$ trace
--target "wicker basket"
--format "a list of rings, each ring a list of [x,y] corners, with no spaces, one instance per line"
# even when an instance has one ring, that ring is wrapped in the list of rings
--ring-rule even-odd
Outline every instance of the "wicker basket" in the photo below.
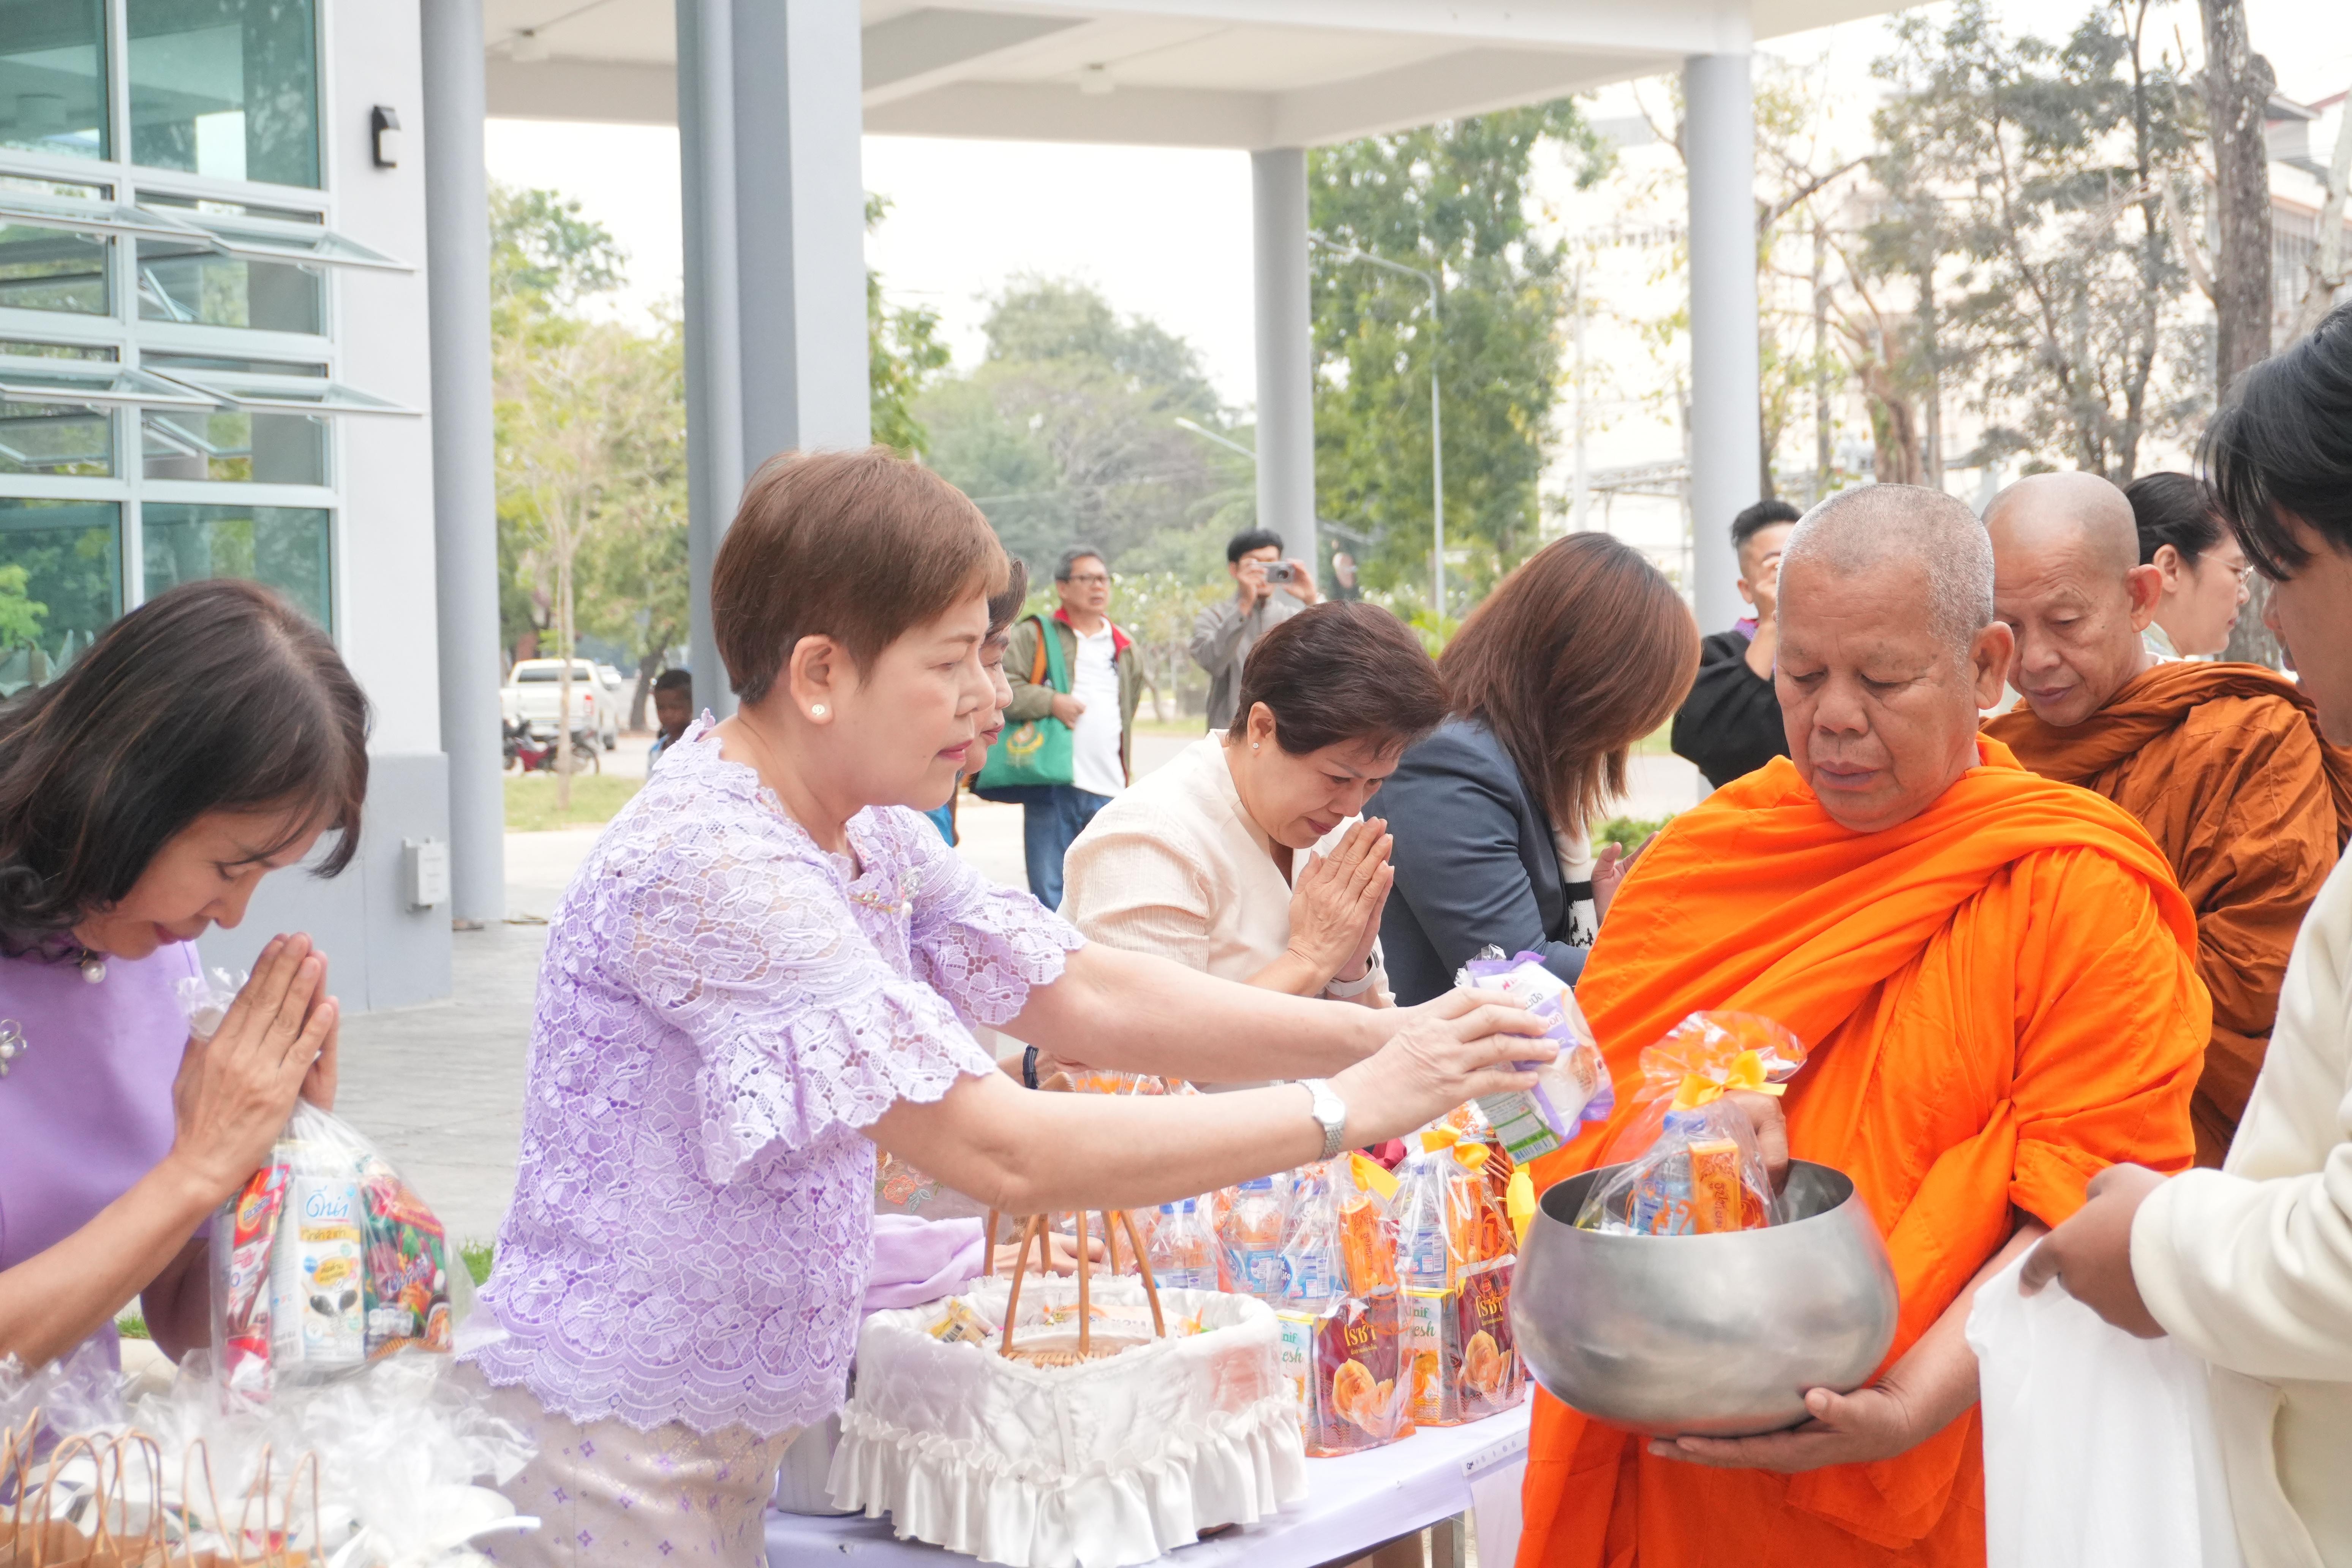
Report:
[[[1092,1323],[1087,1212],[1076,1213],[1077,1321],[1076,1330],[1031,1336],[1017,1349],[1013,1342],[1021,1292],[1033,1243],[1037,1248],[1042,1271],[1050,1247],[1049,1215],[1030,1215],[1023,1222],[1021,1247],[1014,1264],[999,1353],[1039,1367],[1065,1367],[1115,1354],[1147,1342],[1139,1335],[1106,1330],[1098,1338]],[[1109,1210],[1101,1213],[1108,1273],[1117,1277],[1119,1271],[1118,1237],[1122,1228],[1130,1243],[1152,1319],[1154,1339],[1167,1337],[1164,1315],[1141,1237],[1126,1211]],[[992,1243],[998,1216],[990,1214],[987,1234]]]

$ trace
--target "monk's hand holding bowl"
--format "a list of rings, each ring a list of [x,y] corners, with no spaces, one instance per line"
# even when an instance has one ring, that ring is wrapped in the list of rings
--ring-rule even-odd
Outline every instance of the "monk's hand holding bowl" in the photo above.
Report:
[[[2103,1169],[2089,1181],[2084,1205],[2041,1241],[2027,1258],[2021,1274],[2020,1289],[2032,1296],[2053,1279],[2107,1322],[2140,1338],[2162,1338],[2167,1331],[2149,1311],[2137,1287],[2131,1265],[2131,1236],[2134,1219],[2141,1204],[2168,1178],[2137,1164],[2119,1163]]]
[[[1785,1117],[1780,1098],[1750,1090],[1733,1090],[1723,1097],[1726,1102],[1737,1108],[1748,1119],[1774,1191],[1779,1192],[1785,1186],[1789,1169],[1790,1154]]]

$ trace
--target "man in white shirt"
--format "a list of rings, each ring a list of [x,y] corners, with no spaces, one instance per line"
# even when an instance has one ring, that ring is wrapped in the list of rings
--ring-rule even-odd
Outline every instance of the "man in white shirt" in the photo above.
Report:
[[[1131,731],[1141,682],[1131,639],[1108,618],[1111,574],[1098,550],[1081,544],[1064,552],[1054,576],[1060,606],[1051,618],[1051,630],[1059,639],[1069,689],[1055,690],[1039,647],[1045,623],[1034,616],[1016,625],[1004,666],[1013,695],[1006,718],[1015,724],[1052,716],[1073,732],[1071,783],[1034,788],[1024,802],[1024,856],[1030,890],[1050,909],[1061,902],[1063,860],[1068,847],[1098,809],[1124,789],[1129,782]]]

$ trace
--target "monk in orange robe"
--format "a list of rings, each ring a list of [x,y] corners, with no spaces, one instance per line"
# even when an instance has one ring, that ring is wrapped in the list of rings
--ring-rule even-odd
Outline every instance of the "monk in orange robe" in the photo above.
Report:
[[[2256,664],[2157,659],[2141,638],[2162,594],[2160,569],[2141,563],[2133,511],[2122,490],[2094,474],[2032,476],[2000,492],[1985,514],[1996,557],[1995,609],[2016,640],[2008,679],[2023,705],[1984,726],[2031,770],[2113,799],[2146,826],[2172,868],[2198,918],[2200,973],[2212,996],[2213,1027],[2192,1109],[2199,1165],[2220,1167],[2263,1064],[2294,937],[2352,829],[2352,752],[2320,737],[2314,704],[2294,681]]]
[[[1883,484],[1846,492],[1815,509],[1790,537],[1782,564],[1777,685],[1791,752],[1674,820],[1618,889],[1578,990],[1616,1081],[1621,1109],[1609,1124],[1534,1165],[1538,1186],[1591,1167],[1633,1113],[1638,1054],[1694,1009],[1765,1013],[1794,1029],[1812,1051],[1784,1099],[1789,1152],[1848,1173],[1886,1237],[1902,1302],[1895,1346],[1874,1383],[1849,1394],[1812,1390],[1801,1426],[1760,1437],[1643,1439],[1538,1395],[1518,1568],[1841,1568],[1847,1564],[1981,1565],[1986,1554],[1976,1366],[1962,1331],[1975,1287],[2081,1205],[2087,1178],[2114,1162],[2182,1169],[2192,1151],[2188,1106],[2210,1016],[2194,966],[2195,922],[2165,862],[2138,823],[2108,801],[2030,773],[1978,730],[1979,710],[1998,700],[2011,638],[1991,616],[1992,560],[1983,530],[1964,506],[1937,491]]]

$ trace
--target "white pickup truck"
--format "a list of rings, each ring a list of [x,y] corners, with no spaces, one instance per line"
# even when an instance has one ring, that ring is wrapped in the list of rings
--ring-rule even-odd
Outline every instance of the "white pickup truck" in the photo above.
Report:
[[[517,661],[501,693],[503,716],[509,723],[526,723],[541,739],[553,735],[557,725],[562,661],[554,658]],[[616,748],[621,701],[619,690],[602,680],[596,666],[587,659],[572,659],[571,700],[573,729],[593,732],[607,752]]]

